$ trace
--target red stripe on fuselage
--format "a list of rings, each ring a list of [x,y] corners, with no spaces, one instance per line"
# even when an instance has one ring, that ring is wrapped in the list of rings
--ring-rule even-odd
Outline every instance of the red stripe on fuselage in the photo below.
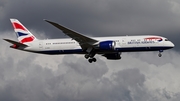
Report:
[[[14,29],[21,29],[25,31],[26,31],[26,30],[23,26],[18,23],[14,22],[13,25]]]
[[[145,40],[162,40],[162,38],[158,37],[148,37],[150,38],[145,38]]]

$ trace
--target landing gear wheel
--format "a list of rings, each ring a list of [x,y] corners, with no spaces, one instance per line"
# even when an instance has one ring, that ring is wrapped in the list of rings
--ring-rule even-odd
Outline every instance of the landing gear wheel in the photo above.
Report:
[[[88,59],[89,63],[92,63],[94,61],[92,59]]]
[[[96,62],[97,61],[96,58],[92,58],[93,62]]]
[[[157,55],[160,57],[162,57],[162,54],[160,53]]]
[[[162,54],[160,54],[164,51],[163,50],[159,50],[159,52],[158,56],[161,57],[162,57]]]
[[[88,59],[89,63],[96,62],[97,61],[96,58],[92,58]]]
[[[86,54],[83,56],[87,59],[90,57],[88,56],[90,55]]]

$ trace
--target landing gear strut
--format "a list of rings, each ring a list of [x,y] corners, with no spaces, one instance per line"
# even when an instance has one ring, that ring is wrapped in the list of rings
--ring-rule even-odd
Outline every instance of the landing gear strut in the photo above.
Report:
[[[95,53],[96,55],[95,50],[94,52],[92,47],[89,48],[85,51],[88,53],[83,56],[87,59],[88,59],[89,63],[96,62],[97,61],[95,57],[94,59]]]
[[[162,54],[163,50],[159,50],[159,52],[158,56],[161,57],[162,57]]]
[[[97,61],[95,57],[94,59],[95,54],[85,54],[84,58],[85,57],[87,60],[88,58],[89,63],[96,62]]]

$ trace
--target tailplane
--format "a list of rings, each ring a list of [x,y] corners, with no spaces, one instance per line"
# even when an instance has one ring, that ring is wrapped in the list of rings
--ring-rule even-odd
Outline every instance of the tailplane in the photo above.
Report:
[[[17,19],[10,19],[11,22],[14,28],[14,32],[15,31],[19,42],[22,43],[31,42],[35,40],[37,40],[37,39],[24,25],[23,27],[23,23],[22,25]]]

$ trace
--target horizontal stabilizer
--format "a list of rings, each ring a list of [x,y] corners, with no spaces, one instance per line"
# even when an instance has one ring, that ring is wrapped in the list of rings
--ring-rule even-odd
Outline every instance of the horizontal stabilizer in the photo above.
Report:
[[[2,39],[8,42],[13,44],[14,45],[25,47],[29,47],[26,45],[21,43],[8,39]]]

